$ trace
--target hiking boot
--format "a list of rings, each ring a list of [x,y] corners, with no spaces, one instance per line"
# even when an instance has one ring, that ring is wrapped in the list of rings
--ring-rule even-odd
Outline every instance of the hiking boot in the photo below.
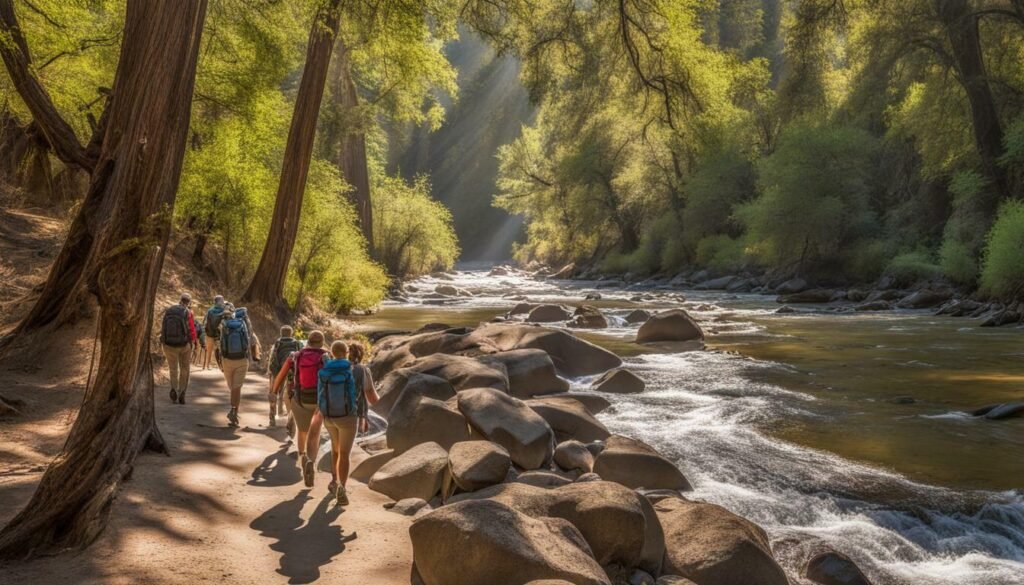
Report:
[[[333,495],[336,493],[338,485],[339,485],[337,481],[333,479],[332,479],[327,488],[329,494]]]
[[[185,405],[185,395],[186,393],[183,389],[178,395],[177,403],[181,405]]]
[[[336,492],[337,505],[342,506],[347,506],[350,504],[346,489],[344,485],[338,485]]]
[[[169,393],[170,399],[172,404],[176,402],[177,402],[178,396],[176,389],[172,388],[171,388]]]
[[[303,460],[303,467],[302,472],[305,486],[311,488],[314,486],[315,472],[315,468],[314,461],[306,456]]]
[[[231,408],[227,414],[227,418],[229,422],[229,426],[235,427],[239,426],[239,419],[238,414],[236,408]]]

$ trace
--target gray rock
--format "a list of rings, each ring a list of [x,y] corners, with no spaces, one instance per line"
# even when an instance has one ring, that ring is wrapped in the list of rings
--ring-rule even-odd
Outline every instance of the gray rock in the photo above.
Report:
[[[608,328],[608,323],[607,318],[595,307],[587,305],[582,305],[575,310],[572,318],[569,322],[569,326],[578,328],[597,329]]]
[[[835,291],[828,289],[812,289],[799,292],[782,295],[777,298],[777,302],[787,304],[808,303],[827,303],[831,301]]]
[[[605,425],[595,418],[580,402],[561,399],[550,400],[542,397],[526,401],[526,404],[546,421],[554,432],[557,441],[576,439],[587,442],[606,439],[610,434]]]
[[[528,322],[539,323],[558,322],[567,321],[573,314],[563,306],[551,304],[544,304],[536,307],[529,312],[527,319]]]
[[[883,311],[892,310],[893,307],[891,302],[883,300],[876,300],[874,301],[868,301],[853,307],[853,311]]]
[[[584,474],[592,472],[594,461],[594,457],[582,442],[575,440],[569,440],[558,444],[554,452],[554,461],[561,468],[568,471],[577,470]]]
[[[488,441],[466,441],[453,445],[449,452],[448,467],[454,484],[463,491],[474,491],[503,482],[508,474],[511,465],[511,461],[508,451],[499,445]]]
[[[448,450],[456,443],[469,440],[470,434],[467,422],[461,413],[449,407],[446,403],[406,390],[395,404],[388,418],[388,426],[386,433],[388,444],[399,455],[422,443],[433,442]]]
[[[672,309],[655,314],[647,321],[641,325],[638,331],[636,341],[640,343],[645,343],[663,341],[701,341],[705,338],[703,331],[694,319],[684,309]]]
[[[737,279],[737,276],[725,276],[701,282],[693,287],[696,290],[726,290],[729,285]]]
[[[395,457],[386,463],[370,478],[369,488],[383,494],[397,501],[408,498],[430,499],[440,491],[444,474],[447,466],[448,454],[441,446],[435,443],[423,443]]]
[[[467,346],[477,346],[494,351],[507,351],[526,348],[540,349],[546,351],[554,363],[556,370],[560,375],[572,378],[598,374],[622,365],[621,359],[613,353],[558,329],[520,324],[486,324],[472,332],[462,343]]]
[[[509,393],[519,398],[524,398],[566,392],[570,386],[569,382],[558,376],[553,361],[545,351],[538,349],[519,349],[503,352],[477,358],[480,362],[498,365],[507,372]]]
[[[627,323],[632,324],[642,323],[646,321],[651,317],[651,313],[649,311],[642,309],[635,309],[626,315],[625,319]]]
[[[780,295],[786,295],[804,291],[809,288],[808,282],[801,278],[793,278],[784,282],[776,287],[775,292]]]
[[[916,309],[922,309],[935,307],[949,300],[951,296],[950,291],[936,291],[925,289],[913,293],[899,301],[896,306],[899,308]]]
[[[457,406],[469,423],[471,427],[489,440],[497,443],[507,449],[514,463],[524,469],[537,469],[550,461],[553,454],[554,433],[548,423],[528,405],[519,399],[490,388],[476,388],[460,392],[457,398]]]
[[[822,585],[872,585],[869,579],[849,557],[833,550],[827,550],[819,553],[809,560],[804,570],[804,577],[815,583]]]
[[[643,380],[630,370],[623,368],[616,368],[607,372],[594,382],[590,389],[599,392],[613,393],[620,394],[630,394],[643,392],[645,388],[645,384]]]

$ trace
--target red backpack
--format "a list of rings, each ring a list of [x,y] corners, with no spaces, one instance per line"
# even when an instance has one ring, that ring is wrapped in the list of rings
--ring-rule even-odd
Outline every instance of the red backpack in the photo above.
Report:
[[[327,352],[323,348],[306,348],[300,350],[292,355],[293,367],[296,373],[293,379],[293,389],[298,396],[300,404],[307,405],[317,405],[318,374],[324,362],[323,357]]]

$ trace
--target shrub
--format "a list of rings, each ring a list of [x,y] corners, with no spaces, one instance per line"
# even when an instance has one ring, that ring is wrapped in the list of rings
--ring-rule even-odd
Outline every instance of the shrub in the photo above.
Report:
[[[943,273],[953,281],[961,284],[970,285],[974,283],[978,276],[978,264],[968,245],[960,241],[946,238],[939,251],[939,264]]]
[[[1004,298],[1020,298],[1024,285],[1024,202],[1012,201],[1003,205],[993,226],[988,235],[981,278],[981,288],[983,292]]]
[[[941,271],[926,251],[919,250],[901,254],[891,260],[886,268],[885,273],[893,277],[899,286],[908,286],[919,281],[932,279],[940,275]]]
[[[740,270],[745,264],[745,249],[744,242],[739,239],[734,239],[722,234],[705,237],[698,243],[696,256],[698,264],[714,269],[725,271]]]
[[[430,197],[430,185],[425,177],[419,177],[409,184],[400,178],[383,176],[376,179],[373,191],[374,243],[376,252],[390,274],[401,278],[450,269],[458,258],[460,251],[450,211],[442,204]]]

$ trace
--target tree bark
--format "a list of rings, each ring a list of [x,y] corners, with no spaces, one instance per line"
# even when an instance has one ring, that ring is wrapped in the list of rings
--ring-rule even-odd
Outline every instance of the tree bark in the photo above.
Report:
[[[80,143],[71,126],[61,117],[48,93],[32,73],[30,52],[14,11],[13,0],[0,0],[0,31],[9,36],[10,42],[0,42],[0,54],[16,90],[32,114],[34,120],[59,159],[68,164],[91,170],[95,164],[95,160]]]
[[[297,236],[304,192],[311,160],[317,123],[333,49],[339,26],[338,0],[331,0],[318,10],[313,22],[307,47],[306,61],[299,87],[283,160],[282,171],[270,231],[258,266],[246,291],[242,297],[243,301],[278,308],[284,306],[283,291],[289,263]]]
[[[82,275],[100,305],[98,336],[102,347],[96,377],[61,452],[48,468],[29,504],[0,533],[0,558],[21,558],[85,547],[103,530],[119,485],[129,476],[136,456],[143,448],[164,449],[154,418],[152,361],[149,348],[153,322],[152,310],[171,225],[171,213],[179,181],[193,93],[200,37],[206,9],[206,0],[128,0],[124,36],[104,138],[86,201],[100,202],[98,213],[105,221],[79,224],[83,235],[93,241]]]
[[[336,146],[335,163],[352,189],[348,194],[349,199],[356,209],[361,228],[372,257],[374,248],[372,221],[372,209],[365,134],[362,130],[343,127]],[[359,106],[359,98],[352,74],[347,48],[339,41],[338,46],[337,73],[334,77],[333,96],[340,112],[347,112]]]
[[[983,171],[992,184],[996,197],[989,197],[983,204],[983,210],[993,217],[1000,202],[1009,197],[1010,189],[1005,171],[999,164],[998,160],[1004,151],[1002,128],[994,98],[988,80],[981,46],[977,15],[973,13],[967,0],[935,0],[936,12],[948,38],[959,79],[967,96],[971,112],[973,132]]]

